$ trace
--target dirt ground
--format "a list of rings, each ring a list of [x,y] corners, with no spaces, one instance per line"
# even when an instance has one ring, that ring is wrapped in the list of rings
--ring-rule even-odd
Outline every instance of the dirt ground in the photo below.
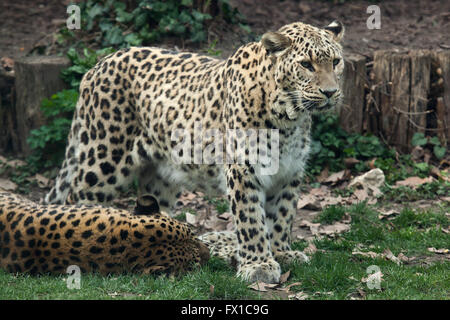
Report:
[[[300,21],[319,26],[323,26],[336,19],[342,21],[346,27],[345,47],[346,51],[372,56],[374,50],[395,48],[432,49],[450,49],[450,1],[442,0],[412,0],[378,1],[381,12],[381,30],[369,30],[365,24],[369,16],[366,12],[367,7],[375,3],[371,1],[347,1],[343,3],[339,1],[269,0],[231,0],[232,4],[244,15],[252,31],[252,35],[246,35],[245,31],[236,26],[212,23],[209,29],[209,40],[219,39],[218,49],[223,51],[222,56],[226,56],[243,43],[269,30],[275,30],[285,24],[296,21]],[[39,0],[35,1],[23,0],[5,0],[0,2],[0,57],[16,58],[27,54],[39,45],[52,43],[52,35],[64,22],[67,16],[66,9],[69,0]]]
[[[41,41],[50,36],[53,32],[57,31],[60,20],[66,17],[66,8],[69,1],[53,0],[39,0],[35,1],[25,0],[2,0],[0,3],[0,58],[5,56],[14,59],[27,54]]]
[[[344,46],[347,52],[359,53],[370,56],[374,50],[385,49],[402,49],[406,48],[417,49],[450,49],[450,1],[442,0],[412,0],[378,1],[347,1],[343,4],[338,1],[313,1],[293,0],[289,1],[259,0],[257,6],[251,4],[257,1],[249,0],[237,0],[233,1],[246,17],[253,32],[262,33],[268,30],[273,30],[285,24],[295,21],[300,21],[318,26],[323,26],[334,20],[338,20],[344,23],[346,30]],[[366,22],[370,14],[366,13],[367,7],[375,4],[380,7],[381,26],[379,30],[368,30]]]

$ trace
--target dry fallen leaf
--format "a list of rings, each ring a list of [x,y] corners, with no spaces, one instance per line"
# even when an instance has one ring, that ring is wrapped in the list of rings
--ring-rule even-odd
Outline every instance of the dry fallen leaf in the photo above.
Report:
[[[7,179],[0,178],[0,189],[2,189],[6,191],[13,191],[17,188],[17,184]]]
[[[365,189],[375,188],[379,188],[383,185],[385,181],[385,177],[383,172],[380,168],[375,168],[361,175],[356,177],[350,182],[348,186],[349,188],[354,187],[360,186],[364,188]]]
[[[187,223],[195,226],[197,222],[197,219],[196,215],[192,214],[188,212],[185,213],[186,217],[186,221]]]
[[[262,292],[266,292],[268,291],[267,288],[271,289],[279,286],[279,284],[270,284],[260,281],[256,281],[247,287],[256,291]]]
[[[425,178],[415,177],[411,177],[401,181],[397,181],[395,187],[402,186],[406,186],[415,189],[419,186],[426,183],[430,183],[434,181],[434,178],[430,176],[430,177]]]
[[[301,209],[303,208],[313,210],[320,210],[323,208],[322,207],[318,199],[314,196],[310,194],[306,195],[305,195],[300,198],[297,204],[297,209]]]
[[[354,191],[354,195],[356,196],[359,201],[361,201],[361,202],[366,200],[369,196],[366,190],[364,189],[358,189]]]
[[[443,249],[437,249],[433,247],[426,249],[430,252],[432,252],[438,254],[445,254],[449,253],[449,249],[441,248]]]
[[[329,195],[330,193],[330,191],[328,187],[326,186],[322,186],[319,188],[312,188],[309,193],[309,194],[318,198],[324,197]]]
[[[317,182],[321,183],[325,181],[329,176],[329,171],[328,167],[324,167],[326,168],[322,170],[320,174],[317,178]]]
[[[330,291],[331,292],[323,292],[318,291],[314,292],[314,295],[333,295],[334,293]]]
[[[398,266],[399,265],[403,262],[401,260],[392,253],[390,249],[385,249],[385,252],[384,250],[383,254],[388,260],[395,262]]]
[[[344,215],[344,216],[341,220],[341,222],[348,224],[350,224],[352,220],[350,215],[347,211]]]
[[[339,182],[345,180],[346,172],[347,171],[343,170],[336,173],[334,173],[328,177],[328,178],[324,180],[324,183],[329,183],[333,185],[338,183]]]
[[[36,174],[36,175],[32,177],[27,179],[29,181],[36,181],[39,187],[42,188],[46,188],[49,184],[49,179],[42,175],[38,174]]]
[[[358,159],[354,158],[345,158],[344,161],[345,166],[348,168],[350,168],[354,166],[354,165],[359,163],[360,161]]]
[[[319,233],[319,227],[322,225],[319,223],[313,223],[307,220],[301,220],[299,224],[300,227],[302,227],[304,226],[309,228],[313,236],[314,235],[318,235]]]
[[[360,255],[366,257],[368,257],[374,259],[380,257],[380,254],[371,251],[365,252],[363,252],[355,250],[355,251],[352,252],[352,255]]]
[[[360,288],[356,288],[356,291],[353,292],[347,295],[347,298],[351,300],[361,300],[365,299],[366,295],[366,293]]]
[[[380,215],[379,213],[378,217],[380,220],[383,219],[391,220],[395,214],[396,215],[400,213],[396,210],[394,209],[390,209],[392,210],[384,211],[380,211]]]
[[[234,216],[230,213],[232,212],[225,212],[223,213],[219,215],[218,214],[218,218],[225,220],[227,220],[227,221],[233,217]]]
[[[357,290],[361,298],[364,299],[366,296],[366,294],[362,289],[358,288],[357,289]]]
[[[13,168],[21,167],[26,165],[27,163],[24,161],[16,159],[17,160],[11,160],[7,162],[7,166],[8,165]]]
[[[399,253],[397,257],[399,259],[404,262],[408,262],[414,258],[410,258],[403,254],[404,253]]]
[[[339,234],[347,231],[350,230],[350,225],[341,222],[337,222],[331,225],[321,225],[321,227],[319,229],[319,233],[321,234],[330,235]]]
[[[380,188],[384,184],[385,178],[383,171],[379,168],[375,168],[367,172],[362,175],[356,177],[349,183],[348,188],[356,188],[354,195],[359,202],[367,200],[369,204],[375,204],[377,201],[377,197],[382,194]],[[347,198],[350,203],[354,203],[356,201],[352,201],[351,197]]]
[[[432,167],[430,171],[430,174],[439,179],[441,179],[445,181],[450,181],[450,177],[446,176],[441,174],[441,172],[437,167],[433,166]]]
[[[280,284],[281,284],[285,283],[288,279],[290,275],[291,271],[289,269],[288,271],[280,276]]]
[[[301,284],[301,282],[296,282],[291,284],[290,284],[283,288],[277,288],[277,290],[289,292],[291,290],[289,289],[295,286],[300,286]]]
[[[328,206],[333,205],[342,204],[343,200],[343,199],[340,195],[336,197],[332,196],[329,196],[325,197],[321,200],[319,205],[323,208],[327,207]]]
[[[375,158],[371,159],[372,160],[366,162],[369,168],[372,169],[376,169],[375,160],[376,162],[377,158]]]
[[[305,300],[309,298],[309,295],[303,292],[298,292],[295,294],[290,295],[287,297],[291,300]]]

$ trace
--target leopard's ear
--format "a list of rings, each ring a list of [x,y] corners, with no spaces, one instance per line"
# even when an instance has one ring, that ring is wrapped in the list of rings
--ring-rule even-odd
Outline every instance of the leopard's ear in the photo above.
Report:
[[[292,42],[290,38],[286,36],[276,32],[267,32],[262,36],[261,41],[264,47],[265,47],[269,54],[278,57],[284,54],[291,46]]]
[[[345,31],[345,29],[342,23],[336,20],[332,22],[327,26],[323,29],[330,31],[335,41],[340,42],[342,39],[344,35]]]
[[[150,195],[141,195],[143,196],[138,196],[134,210],[134,214],[139,215],[149,215],[161,212],[156,198]]]

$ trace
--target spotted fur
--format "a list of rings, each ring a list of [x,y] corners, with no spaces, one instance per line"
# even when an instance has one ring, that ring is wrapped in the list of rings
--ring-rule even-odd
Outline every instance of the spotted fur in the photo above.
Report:
[[[196,239],[187,226],[158,212],[148,212],[148,215],[134,215],[124,210],[94,206],[79,205],[73,206],[51,205],[39,205],[12,193],[0,192],[0,267],[10,272],[47,273],[66,273],[67,267],[74,264],[84,272],[98,272],[103,274],[129,272],[177,274],[191,269],[194,265],[206,262],[209,257],[208,249]]]
[[[80,95],[70,133],[66,157],[54,187],[45,198],[47,203],[104,203],[110,201],[137,177],[139,181],[139,194],[149,193],[157,197],[160,208],[170,211],[182,189],[201,190],[211,195],[227,193],[236,225],[235,237],[238,259],[238,274],[248,280],[261,280],[267,282],[278,282],[281,270],[275,257],[289,257],[302,261],[305,257],[290,249],[292,220],[295,213],[301,179],[310,149],[311,113],[329,110],[342,100],[339,82],[343,69],[342,48],[340,44],[344,31],[342,24],[334,22],[323,29],[300,23],[289,24],[274,32],[267,32],[259,42],[252,42],[241,47],[225,61],[191,53],[174,52],[156,48],[131,48],[121,50],[105,58],[84,76],[80,88]],[[196,125],[200,124],[202,132],[213,128],[224,134],[227,129],[276,129],[279,134],[279,169],[272,175],[261,174],[266,165],[247,161],[241,163],[185,164],[174,161],[173,153],[183,157],[183,150],[177,149],[176,131],[183,128],[194,143]],[[243,146],[247,155],[252,147],[245,135],[236,137],[236,145]],[[212,137],[200,141],[202,150],[213,146]],[[199,153],[192,147],[188,154],[193,158]],[[271,150],[271,142],[267,142],[267,150]]]

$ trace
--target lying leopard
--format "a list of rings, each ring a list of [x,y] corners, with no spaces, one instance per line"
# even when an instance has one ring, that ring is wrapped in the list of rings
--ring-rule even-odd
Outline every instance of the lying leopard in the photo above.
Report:
[[[291,228],[296,209],[301,179],[310,149],[311,114],[328,110],[339,104],[341,99],[340,80],[344,65],[341,41],[345,30],[340,22],[333,22],[322,29],[301,23],[294,23],[281,27],[278,31],[265,33],[259,42],[249,43],[241,47],[225,61],[191,53],[174,52],[163,49],[146,47],[123,49],[106,57],[84,75],[80,88],[80,95],[69,136],[65,160],[57,178],[55,187],[46,196],[46,203],[108,203],[138,177],[138,194],[153,194],[163,210],[170,211],[182,190],[200,190],[212,196],[227,193],[236,225],[235,239],[238,257],[238,275],[249,281],[278,282],[280,275],[279,261],[308,260],[302,253],[291,250]],[[243,133],[267,128],[267,139],[262,142],[258,135],[256,151],[262,155],[268,149],[277,161],[272,172],[268,173],[273,166],[261,161],[253,162],[220,156],[224,144],[239,146],[246,156],[255,151],[255,144],[244,134],[238,134],[231,140],[224,138],[229,130],[239,130]],[[193,148],[180,148],[185,141],[195,144]],[[211,132],[223,134],[217,140]],[[229,239],[228,234],[220,239]],[[221,235],[210,235],[215,239]]]
[[[135,214],[119,209],[80,205],[73,206],[51,205],[39,205],[12,193],[0,192],[0,267],[10,272],[47,273],[65,273],[70,264],[78,266],[81,272],[96,272],[104,274],[125,272],[178,274],[190,270],[194,266],[206,262],[209,258],[208,248],[196,239],[189,228],[185,224],[161,214],[151,200],[146,197],[141,198],[149,203],[138,205]]]

